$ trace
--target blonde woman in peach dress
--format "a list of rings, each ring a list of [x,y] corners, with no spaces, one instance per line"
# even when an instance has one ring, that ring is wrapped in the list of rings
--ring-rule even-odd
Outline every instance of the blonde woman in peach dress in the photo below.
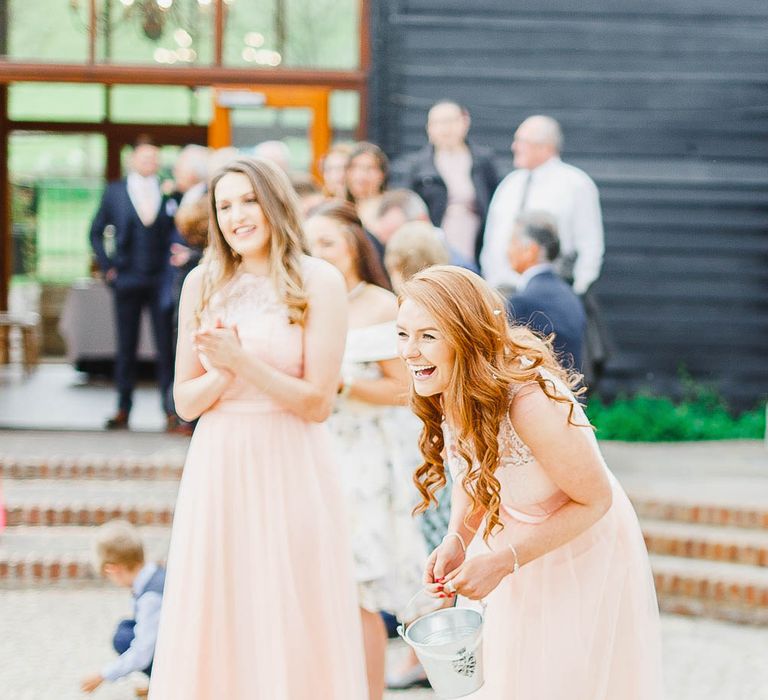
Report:
[[[485,602],[483,649],[485,683],[472,700],[659,700],[662,696],[659,617],[651,569],[638,521],[628,498],[603,461],[594,433],[572,392],[578,378],[568,374],[555,362],[550,346],[525,328],[507,326],[503,301],[480,277],[458,267],[435,267],[419,273],[402,286],[398,326],[401,354],[412,372],[412,406],[424,424],[420,444],[425,462],[415,473],[425,506],[445,481],[446,466],[454,475],[450,529],[427,563],[424,583],[435,597]]]
[[[161,621],[150,688],[151,700],[360,700],[367,695],[362,637],[342,495],[325,425],[335,399],[346,332],[347,304],[343,278],[329,263],[307,257],[296,197],[285,173],[264,160],[237,160],[218,173],[211,182],[211,243],[203,264],[189,274],[182,292],[174,396],[179,414],[188,421],[200,417],[189,448],[174,517]]]

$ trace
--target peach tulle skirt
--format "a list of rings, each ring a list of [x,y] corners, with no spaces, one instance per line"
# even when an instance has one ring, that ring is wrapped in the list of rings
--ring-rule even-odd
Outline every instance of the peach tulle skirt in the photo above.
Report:
[[[635,512],[622,489],[611,475],[614,502],[605,516],[573,541],[522,567],[515,575],[506,577],[488,598],[484,624],[483,653],[486,680],[483,688],[469,697],[473,700],[659,700],[663,697],[659,617],[655,590],[647,553]],[[514,540],[519,528],[537,527],[505,515],[505,529],[488,542],[494,551]],[[473,541],[471,552],[487,551],[481,540]]]
[[[263,409],[256,403],[229,400],[201,417],[190,446],[175,511],[160,629],[150,688],[151,700],[360,700],[367,695],[362,639],[342,498],[325,426],[307,423],[289,412]]]

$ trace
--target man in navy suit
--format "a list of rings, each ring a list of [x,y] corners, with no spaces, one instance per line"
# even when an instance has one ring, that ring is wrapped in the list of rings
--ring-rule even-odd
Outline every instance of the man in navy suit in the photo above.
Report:
[[[108,185],[91,227],[90,241],[106,283],[113,289],[117,330],[117,355],[115,365],[115,381],[118,391],[118,413],[106,422],[106,429],[127,428],[136,376],[136,358],[141,315],[144,308],[149,309],[157,353],[157,378],[169,429],[175,427],[176,419],[169,397],[173,373],[172,312],[161,303],[163,276],[168,263],[173,209],[162,194],[157,174],[159,169],[159,149],[147,139],[136,143],[131,162],[131,171],[126,178]],[[114,227],[114,251],[108,256],[104,244],[104,231],[107,226]]]
[[[555,220],[548,214],[541,212],[531,212],[518,217],[508,245],[507,254],[510,265],[521,276],[514,294],[508,299],[508,309],[511,319],[545,335],[555,334],[554,347],[563,365],[580,370],[586,322],[585,312],[581,301],[566,282],[559,277],[552,263],[559,255],[560,247]]]

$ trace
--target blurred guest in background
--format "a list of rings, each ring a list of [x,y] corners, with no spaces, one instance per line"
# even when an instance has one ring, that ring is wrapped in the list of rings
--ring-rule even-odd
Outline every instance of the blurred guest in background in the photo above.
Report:
[[[554,218],[543,212],[529,212],[518,217],[509,241],[507,254],[510,265],[520,276],[515,293],[508,299],[508,309],[511,320],[518,324],[525,325],[546,337],[554,333],[553,347],[561,364],[565,367],[580,372],[586,319],[583,304],[567,283],[560,278],[553,265],[559,254],[559,242]]]
[[[498,187],[490,206],[481,261],[482,273],[488,282],[508,294],[519,281],[518,275],[510,266],[506,251],[509,234],[517,217],[527,211],[546,211],[554,217],[560,242],[560,256],[554,263],[560,276],[572,286],[575,293],[581,297],[587,314],[587,324],[582,362],[585,385],[594,388],[608,359],[611,343],[606,325],[602,321],[597,296],[591,288],[600,275],[604,251],[604,236],[599,194],[595,183],[585,172],[560,160],[564,137],[559,122],[548,116],[536,115],[528,118],[517,128],[512,145],[516,170],[507,176]]]
[[[117,331],[117,355],[115,363],[115,381],[118,392],[118,412],[106,422],[106,429],[123,429],[128,427],[136,376],[136,357],[142,309],[149,308],[157,353],[157,378],[169,429],[175,429],[176,416],[169,398],[172,379],[172,313],[163,306],[161,297],[164,275],[167,269],[174,211],[161,191],[157,174],[159,167],[159,149],[146,137],[137,142],[131,158],[131,171],[125,179],[108,185],[91,226],[90,241],[104,279],[113,290]],[[113,225],[115,248],[113,256],[108,256],[104,246],[104,229]]]
[[[355,147],[353,143],[341,142],[333,145],[330,149],[322,158],[319,163],[323,181],[323,193],[328,198],[342,199],[346,198],[346,189],[345,174],[349,157]]]
[[[322,204],[325,199],[322,190],[311,175],[307,173],[295,173],[291,175],[291,182],[295,191],[299,198],[301,211],[303,218],[307,218],[309,212],[314,208]]]
[[[170,252],[171,283],[170,287],[171,303],[175,317],[177,313],[181,287],[186,276],[199,262],[207,241],[207,234],[203,241],[197,233],[187,236],[179,228],[179,221],[188,230],[193,226],[192,221],[195,217],[192,213],[200,208],[198,203],[205,202],[206,231],[208,208],[206,199],[207,189],[209,150],[203,146],[192,144],[182,149],[173,167],[176,194],[178,198],[178,208],[174,217],[176,225],[172,233]]]
[[[259,143],[253,148],[253,156],[256,158],[262,158],[271,161],[287,173],[291,172],[290,157],[290,151],[287,145],[283,141],[277,140],[270,140]]]
[[[402,607],[420,586],[419,562],[424,562],[426,551],[411,512],[416,503],[410,472],[419,460],[416,452],[408,462],[393,407],[405,406],[408,381],[405,366],[397,356],[395,322],[397,303],[375,253],[351,204],[343,202],[329,202],[318,209],[308,220],[305,227],[313,255],[329,262],[338,268],[345,277],[349,300],[349,327],[336,406],[328,424],[334,438],[343,486],[346,492],[365,645],[369,687],[371,700],[380,700],[383,695],[387,632],[379,611],[395,611]]]
[[[482,245],[482,235],[489,203],[499,181],[490,150],[467,142],[467,136],[471,123],[470,114],[466,108],[451,100],[443,100],[432,106],[428,113],[426,127],[429,144],[419,151],[407,157],[393,168],[393,179],[397,184],[413,190],[426,202],[432,223],[444,231],[448,244],[465,259],[477,263]]]
[[[345,175],[346,192],[345,198],[354,204],[358,215],[367,231],[371,231],[382,195],[387,186],[389,170],[389,161],[385,153],[377,145],[366,142],[359,142],[355,147],[348,159]],[[383,246],[379,246],[379,255],[383,258]]]
[[[449,257],[448,250],[438,234],[436,229],[431,223],[422,221],[414,221],[405,224],[390,238],[385,251],[385,266],[392,282],[393,287],[397,293],[402,283],[421,270],[434,265],[443,265],[449,263]]]
[[[561,258],[558,262],[561,275],[571,283],[576,294],[583,295],[599,277],[604,251],[602,217],[597,187],[590,177],[583,171],[562,161],[560,157],[563,141],[562,131],[557,121],[547,116],[538,115],[527,118],[517,129],[512,146],[515,170],[504,178],[491,201],[480,262],[484,278],[494,287],[507,286],[514,287],[519,281],[505,254],[510,233],[517,217],[526,211],[536,210],[550,213],[556,221],[561,250]]]
[[[234,161],[242,157],[241,153],[236,147],[229,146],[216,149],[210,150],[208,163],[209,181],[211,175],[230,164]]]
[[[405,224],[411,222],[427,223],[444,244],[448,252],[450,264],[461,266],[476,272],[479,271],[474,261],[474,257],[467,258],[449,244],[442,229],[432,226],[427,206],[420,196],[411,190],[399,188],[386,191],[381,198],[375,220],[371,223],[374,235],[386,247],[394,234]]]

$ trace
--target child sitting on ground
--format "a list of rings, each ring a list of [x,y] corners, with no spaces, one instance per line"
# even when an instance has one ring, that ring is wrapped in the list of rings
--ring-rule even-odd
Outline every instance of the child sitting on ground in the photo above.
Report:
[[[120,656],[102,669],[100,673],[89,676],[82,681],[81,690],[90,693],[105,681],[114,681],[135,671],[140,671],[149,676],[151,672],[159,624],[163,589],[166,570],[154,563],[145,563],[143,543],[136,528],[124,521],[112,521],[100,527],[96,545],[97,559],[100,573],[116,585],[131,589],[134,600],[134,619],[120,621],[113,639],[114,648]]]

